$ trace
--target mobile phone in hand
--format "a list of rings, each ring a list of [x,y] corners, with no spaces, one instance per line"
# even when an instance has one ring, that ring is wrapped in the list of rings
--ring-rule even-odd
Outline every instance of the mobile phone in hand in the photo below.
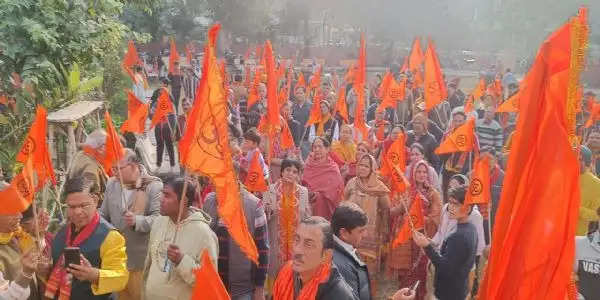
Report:
[[[63,252],[65,260],[65,266],[67,267],[71,264],[81,265],[80,264],[80,248],[78,247],[66,247]]]

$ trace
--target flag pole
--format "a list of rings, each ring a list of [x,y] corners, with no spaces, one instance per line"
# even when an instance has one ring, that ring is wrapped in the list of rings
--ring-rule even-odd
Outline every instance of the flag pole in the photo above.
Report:
[[[178,234],[180,230],[181,226],[181,221],[184,208],[184,198],[187,191],[188,186],[187,173],[185,168],[184,171],[184,175],[183,173],[184,183],[180,199],[178,212],[175,232],[173,237],[171,241],[171,244],[175,244],[177,240]],[[165,269],[167,269],[168,268],[168,280],[170,280],[172,272],[171,273],[171,268],[169,268],[168,267],[169,261],[167,258],[165,261]],[[188,199],[189,202],[192,199]]]

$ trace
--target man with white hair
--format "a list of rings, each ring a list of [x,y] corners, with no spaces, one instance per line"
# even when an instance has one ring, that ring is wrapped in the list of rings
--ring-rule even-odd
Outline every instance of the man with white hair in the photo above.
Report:
[[[81,150],[75,154],[71,162],[68,163],[68,169],[67,180],[76,177],[83,177],[86,179],[98,184],[100,188],[100,195],[104,195],[108,178],[108,176],[102,165],[103,158],[105,154],[105,146],[107,135],[103,129],[97,129],[87,136],[86,140],[81,146]],[[101,198],[98,204],[101,204],[102,200]]]

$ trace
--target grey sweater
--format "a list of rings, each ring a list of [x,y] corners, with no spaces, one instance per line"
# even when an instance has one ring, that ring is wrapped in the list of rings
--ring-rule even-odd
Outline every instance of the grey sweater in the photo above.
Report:
[[[126,226],[123,216],[126,210],[123,206],[121,195],[121,186],[119,180],[113,177],[108,181],[103,202],[100,209],[100,215],[117,228],[124,237],[126,242],[127,264],[128,270],[143,270],[148,244],[148,238],[154,219],[160,215],[160,201],[162,194],[163,185],[161,181],[153,181],[146,186],[145,191],[148,197],[144,215],[137,215],[134,228]],[[127,207],[131,206],[133,199],[134,191],[125,189],[126,203]]]

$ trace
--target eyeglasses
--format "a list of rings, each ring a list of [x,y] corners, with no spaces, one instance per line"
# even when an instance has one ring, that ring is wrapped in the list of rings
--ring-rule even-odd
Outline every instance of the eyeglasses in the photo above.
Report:
[[[87,203],[83,203],[79,205],[67,205],[67,207],[68,209],[73,211],[79,208],[83,210],[84,210],[88,208],[94,204],[89,202]]]

